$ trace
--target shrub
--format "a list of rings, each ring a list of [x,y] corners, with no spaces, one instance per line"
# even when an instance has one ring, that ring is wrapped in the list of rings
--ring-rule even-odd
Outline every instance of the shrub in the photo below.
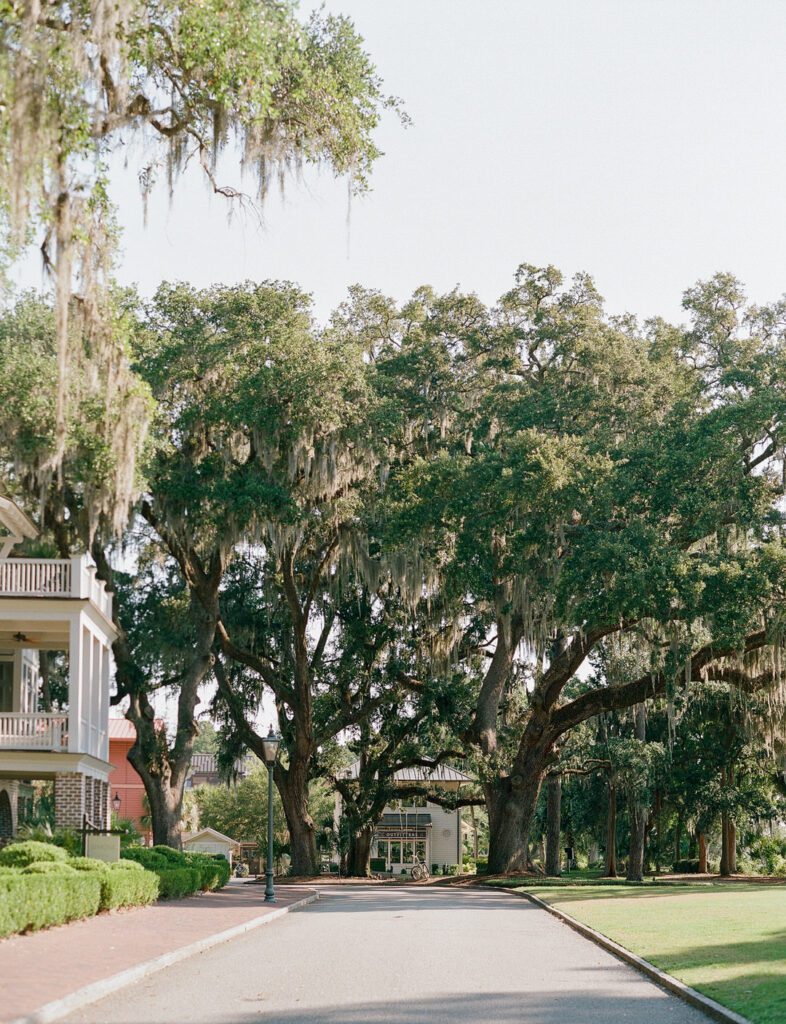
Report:
[[[30,930],[35,930],[94,915],[99,910],[101,895],[101,884],[98,876],[90,872],[81,872],[61,866],[52,870],[27,870],[14,872],[6,871],[0,872],[0,937]]]
[[[370,858],[370,870],[373,872],[385,872],[387,868],[387,863],[385,858]]]
[[[99,873],[101,884],[101,909],[113,909],[121,907],[146,905],[155,901],[158,897],[160,889],[160,880],[158,875],[153,872],[142,869],[136,870],[126,870],[122,864],[108,864]]]
[[[173,867],[155,871],[160,883],[159,899],[181,898],[195,893],[201,888],[201,874],[199,870],[187,867]]]
[[[673,873],[678,874],[697,874],[699,871],[699,863],[698,859],[682,859],[674,862],[673,867]]]
[[[488,871],[488,862],[487,858],[479,858],[475,861],[476,871],[477,874],[486,874]]]
[[[47,874],[51,873],[56,874],[71,874],[75,873],[75,869],[66,862],[41,861],[32,863],[23,868],[22,872],[26,874],[33,873]]]
[[[79,871],[95,872],[99,878],[101,886],[100,910],[108,910],[126,906],[139,906],[151,903],[158,897],[160,883],[157,875],[131,860],[114,863],[107,863],[93,858],[82,857],[71,859],[68,865]]]
[[[13,843],[0,850],[0,865],[14,867],[25,867],[36,862],[59,862],[63,863],[69,858],[66,850],[51,843],[30,840],[17,843]]]
[[[157,874],[160,880],[160,898],[178,898],[200,891],[211,891],[223,887],[229,880],[231,873],[229,862],[221,855],[214,856],[202,853],[186,853],[164,846],[157,846],[152,848],[130,847],[121,851],[122,862],[136,862],[144,868]]]

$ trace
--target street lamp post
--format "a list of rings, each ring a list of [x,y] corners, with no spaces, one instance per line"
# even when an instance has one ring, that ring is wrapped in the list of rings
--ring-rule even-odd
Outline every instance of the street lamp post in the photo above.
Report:
[[[112,805],[115,813],[119,813],[121,806],[121,799],[118,791],[117,790],[112,800]]]
[[[268,770],[268,825],[267,858],[265,902],[275,902],[275,898],[273,878],[273,774],[281,737],[275,733],[271,724],[267,737],[262,739],[262,744],[264,760]]]

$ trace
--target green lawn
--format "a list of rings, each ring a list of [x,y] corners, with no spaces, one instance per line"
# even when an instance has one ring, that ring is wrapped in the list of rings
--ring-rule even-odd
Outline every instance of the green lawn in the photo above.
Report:
[[[529,879],[526,890],[585,923],[679,979],[758,1024],[783,1024],[786,1020],[786,886],[736,883],[674,885],[654,884],[632,887],[621,885],[575,886],[533,885]]]

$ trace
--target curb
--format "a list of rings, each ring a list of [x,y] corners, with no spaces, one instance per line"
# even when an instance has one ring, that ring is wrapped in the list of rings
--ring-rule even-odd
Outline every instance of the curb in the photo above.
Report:
[[[486,888],[508,893],[527,900],[555,917],[583,936],[641,972],[661,987],[723,1024],[753,1024],[750,1020],[740,1015],[661,970],[651,963],[633,953],[594,929],[556,908],[551,906],[533,894],[517,889],[494,886],[483,886]]]
[[[109,977],[85,986],[62,998],[48,1003],[28,1015],[11,1020],[7,1024],[48,1024],[101,999],[156,972],[269,923],[292,911],[312,903],[320,898],[316,892],[293,903],[175,950],[134,966]]]

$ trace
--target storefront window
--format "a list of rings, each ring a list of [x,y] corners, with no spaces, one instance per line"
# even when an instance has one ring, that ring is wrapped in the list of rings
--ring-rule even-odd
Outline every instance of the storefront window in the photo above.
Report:
[[[388,841],[379,841],[377,845],[377,857],[388,859],[389,845]]]
[[[425,863],[426,859],[426,841],[418,841],[416,844],[416,850],[417,856],[421,863]]]
[[[401,863],[401,843],[397,841],[392,841],[390,845],[390,861],[393,863]]]

